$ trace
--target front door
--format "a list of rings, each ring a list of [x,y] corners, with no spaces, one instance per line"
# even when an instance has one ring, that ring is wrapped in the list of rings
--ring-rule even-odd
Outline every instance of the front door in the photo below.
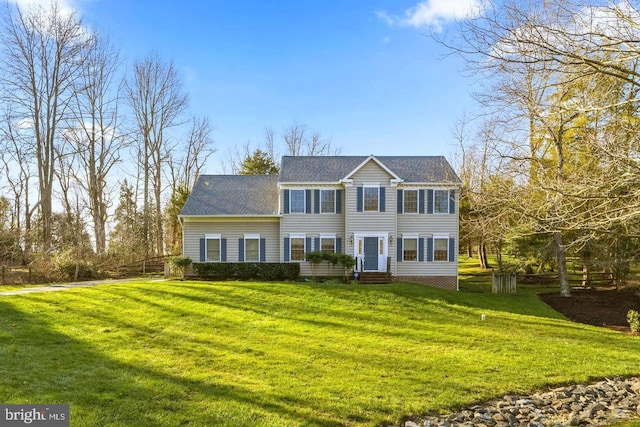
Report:
[[[364,237],[364,271],[378,271],[378,245],[379,237]]]

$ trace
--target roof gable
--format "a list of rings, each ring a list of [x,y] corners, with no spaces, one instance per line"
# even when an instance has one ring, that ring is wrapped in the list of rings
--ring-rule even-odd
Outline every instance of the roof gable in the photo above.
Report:
[[[375,156],[286,156],[282,158],[279,182],[283,184],[292,183],[338,183],[345,179],[348,179],[368,162],[373,161],[390,174],[392,178],[407,183],[443,183],[460,184],[460,179],[443,156]]]
[[[352,179],[353,175],[354,175],[367,164],[370,162],[374,162],[375,163],[392,177],[393,180],[400,182],[403,180],[399,177],[379,160],[375,156],[371,155],[368,157],[355,168],[344,177],[343,176],[342,181],[346,181]]]

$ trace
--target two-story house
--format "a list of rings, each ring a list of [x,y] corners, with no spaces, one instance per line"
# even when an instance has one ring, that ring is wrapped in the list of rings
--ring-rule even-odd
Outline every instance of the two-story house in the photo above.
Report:
[[[457,290],[458,207],[460,180],[443,156],[372,156],[283,156],[280,176],[249,176],[203,175],[199,177],[180,215],[183,232],[183,254],[201,262],[297,262],[301,264],[301,276],[312,276],[311,265],[305,261],[305,253],[318,250],[349,253],[357,259],[356,273],[389,272],[394,279],[421,283]],[[321,265],[320,275],[343,275],[341,270]]]

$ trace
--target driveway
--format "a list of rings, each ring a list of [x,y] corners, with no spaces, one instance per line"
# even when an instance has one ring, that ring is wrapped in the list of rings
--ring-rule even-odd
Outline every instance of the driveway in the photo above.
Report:
[[[142,280],[146,280],[148,279],[134,278],[128,279],[104,280],[89,281],[53,284],[43,285],[44,286],[31,287],[0,292],[0,296],[18,295],[22,294],[35,293],[59,291],[76,288],[90,287],[107,284],[112,284],[123,283]],[[151,279],[151,281],[164,281],[168,279]]]

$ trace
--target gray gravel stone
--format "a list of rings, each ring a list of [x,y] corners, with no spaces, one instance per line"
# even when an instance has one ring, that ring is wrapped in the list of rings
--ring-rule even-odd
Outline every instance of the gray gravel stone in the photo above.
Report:
[[[588,385],[578,385],[556,388],[550,391],[527,396],[506,395],[501,399],[485,405],[477,405],[453,414],[439,417],[429,417],[422,419],[422,424],[406,420],[404,427],[426,426],[457,427],[536,427],[559,426],[597,426],[610,425],[623,420],[640,417],[640,378],[609,379]]]

